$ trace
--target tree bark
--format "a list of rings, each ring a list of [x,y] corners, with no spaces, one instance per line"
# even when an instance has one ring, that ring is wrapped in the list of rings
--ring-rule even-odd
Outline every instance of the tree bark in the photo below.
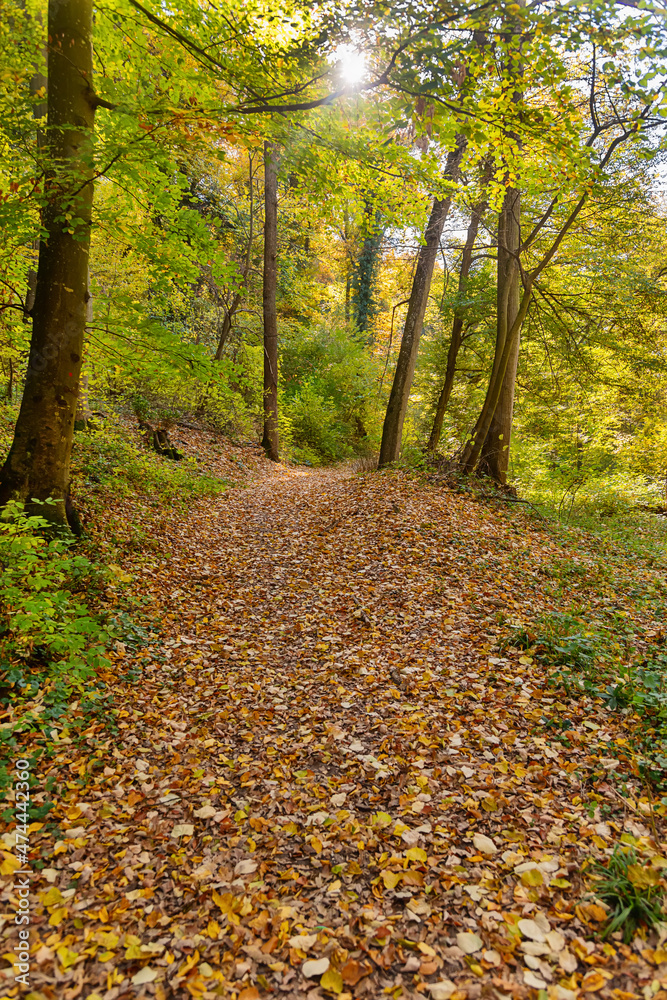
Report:
[[[474,247],[481,221],[487,206],[485,199],[473,207],[462,256],[458,285],[458,303],[455,309],[444,383],[438,401],[432,429],[427,448],[428,454],[434,454],[439,444],[444,418],[454,382],[457,360],[463,337],[464,315],[462,306],[472,262]]]
[[[0,504],[15,498],[56,524],[66,524],[65,499],[68,491],[71,451],[86,317],[88,263],[93,192],[92,143],[96,101],[92,86],[92,0],[50,0],[48,12],[48,89],[47,138],[50,163],[45,185],[46,202],[42,216],[43,238],[40,244],[30,355],[23,396],[12,444],[0,475]]]
[[[276,296],[277,274],[277,176],[276,147],[268,141],[264,145],[265,181],[265,203],[263,283],[264,363],[264,428],[262,444],[268,458],[275,462],[279,461],[278,401],[278,341]]]
[[[465,472],[470,472],[475,468],[488,433],[500,398],[506,371],[513,353],[518,350],[518,343],[521,327],[528,312],[532,296],[533,280],[532,275],[527,275],[518,313],[511,328],[508,332],[504,347],[492,372],[484,403],[479,417],[469,440],[462,454],[461,465]]]
[[[507,331],[511,329],[519,311],[521,291],[518,257],[521,243],[520,214],[521,203],[519,190],[510,187],[506,192],[499,218],[498,233],[497,290],[497,338],[496,353],[498,357],[502,352]],[[505,485],[508,471],[516,376],[520,346],[520,330],[509,355],[497,405],[481,451],[479,469],[500,483]]]
[[[451,204],[452,196],[448,195],[445,199],[435,198],[425,235],[425,241],[419,251],[397,364],[384,422],[378,467],[381,468],[397,460],[400,454],[403,426],[413,379],[419,344],[435,262],[445,221]],[[445,171],[445,178],[450,181],[456,179],[466,144],[465,138],[459,135],[455,148],[448,155]]]

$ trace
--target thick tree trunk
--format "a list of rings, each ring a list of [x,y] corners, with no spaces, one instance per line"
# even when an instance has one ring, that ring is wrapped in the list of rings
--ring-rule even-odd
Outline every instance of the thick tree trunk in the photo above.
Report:
[[[497,337],[503,329],[502,342],[495,347],[498,354],[502,352],[507,331],[511,329],[518,314],[521,295],[520,271],[518,261],[521,238],[520,225],[520,191],[510,187],[506,192],[499,220],[498,236],[497,293]],[[505,484],[508,470],[516,377],[520,345],[520,330],[508,359],[497,405],[481,452],[479,469],[501,484]]]
[[[57,524],[66,523],[65,500],[68,488],[70,463],[86,315],[88,263],[93,190],[92,147],[95,101],[92,85],[92,0],[50,0],[48,15],[48,150],[52,162],[45,189],[47,201],[41,219],[46,235],[40,245],[30,354],[22,402],[11,448],[0,475],[0,503],[16,498]],[[45,506],[42,502],[50,498],[55,502]]]
[[[447,217],[452,199],[450,195],[443,199],[435,198],[425,235],[425,241],[419,251],[397,364],[384,422],[379,461],[379,468],[396,461],[400,454],[403,426],[413,379],[419,344],[435,262],[445,221]],[[454,180],[458,175],[460,163],[465,149],[466,140],[459,136],[455,149],[448,154],[445,174],[446,180]]]
[[[504,348],[493,371],[479,418],[462,454],[461,465],[465,472],[471,472],[477,464],[484,443],[490,428],[496,408],[500,399],[505,374],[513,353],[517,351],[521,328],[528,312],[532,295],[533,279],[527,275],[518,313],[507,335]]]
[[[278,404],[278,342],[276,296],[277,274],[277,177],[276,150],[273,144],[265,142],[264,150],[265,168],[265,213],[264,236],[263,303],[264,338],[264,429],[262,445],[268,457],[275,462],[279,461]]]
[[[454,315],[444,383],[438,401],[434,421],[427,448],[428,454],[434,454],[439,444],[444,418],[454,382],[457,360],[463,337],[464,318],[461,304],[466,292],[466,288],[472,262],[474,247],[482,217],[486,209],[486,201],[482,201],[473,207],[462,256],[458,285],[458,302]]]

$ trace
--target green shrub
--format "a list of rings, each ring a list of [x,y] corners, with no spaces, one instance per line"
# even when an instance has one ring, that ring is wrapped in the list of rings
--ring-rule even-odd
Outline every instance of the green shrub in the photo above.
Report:
[[[85,556],[73,551],[73,539],[63,536],[50,537],[45,533],[49,522],[41,516],[27,516],[19,504],[10,504],[4,511],[0,526],[0,698],[5,705],[36,695],[43,683],[62,701],[70,689],[82,691],[86,683],[99,667],[110,665],[105,655],[105,648],[112,638],[110,630],[89,605],[84,595],[100,587],[104,581],[103,571]]]
[[[306,329],[295,327],[285,333],[281,350],[281,407],[289,427],[289,439],[295,459],[313,464],[336,461],[372,450],[378,436],[380,416],[377,395],[375,362],[368,347],[345,329],[335,328]]]

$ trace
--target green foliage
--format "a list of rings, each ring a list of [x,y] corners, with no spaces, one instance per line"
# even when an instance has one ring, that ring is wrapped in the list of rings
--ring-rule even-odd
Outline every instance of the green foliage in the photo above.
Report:
[[[664,888],[658,872],[649,865],[642,865],[634,848],[617,845],[605,866],[597,861],[592,867],[592,873],[596,879],[595,895],[610,907],[610,916],[602,934],[603,939],[620,930],[627,945],[641,926],[651,930],[665,919],[662,902],[664,893]]]
[[[46,535],[49,522],[40,515],[27,516],[19,505],[11,504],[6,507],[0,523],[0,697],[5,705],[36,696],[44,684],[49,694],[46,703],[52,707],[66,703],[69,691],[82,692],[99,667],[110,666],[104,651],[113,636],[109,627],[91,607],[89,597],[101,588],[105,579],[105,572],[85,556],[75,552],[72,537]]]
[[[110,489],[117,495],[146,494],[154,503],[167,502],[182,506],[194,497],[215,495],[225,491],[227,482],[200,469],[195,459],[189,458],[176,462],[164,458],[142,447],[120,426],[105,426],[77,436],[76,465],[74,471],[85,489],[100,486]],[[150,403],[142,397],[146,409],[150,412]]]
[[[533,628],[522,628],[508,637],[504,644],[523,649],[532,649],[541,660],[554,666],[564,666],[571,670],[588,672],[595,662],[595,658],[600,646],[601,638],[599,633],[586,627],[582,621],[568,613],[554,612],[542,617]]]
[[[378,432],[379,414],[377,400],[375,363],[367,348],[347,330],[341,327],[327,328],[322,326],[314,329],[292,327],[284,338],[281,352],[282,404],[289,426],[289,431],[294,458],[316,465],[346,458],[372,450]]]

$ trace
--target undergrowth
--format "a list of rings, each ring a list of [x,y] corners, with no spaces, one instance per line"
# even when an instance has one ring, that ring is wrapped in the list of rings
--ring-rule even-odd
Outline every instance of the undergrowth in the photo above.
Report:
[[[641,776],[655,785],[656,789],[667,791],[667,653],[655,650],[647,657],[639,659],[633,654],[634,633],[632,624],[619,615],[606,624],[567,612],[552,612],[542,616],[529,626],[522,626],[506,637],[502,645],[528,651],[538,660],[550,668],[549,683],[573,697],[584,695],[600,700],[612,711],[621,711],[635,720],[634,744]]]
[[[595,883],[595,895],[609,907],[609,917],[601,935],[603,939],[618,931],[622,932],[624,941],[627,945],[641,927],[651,930],[666,919],[663,909],[664,888],[659,872],[649,864],[641,864],[634,848],[617,844],[606,864],[595,862],[590,869]]]
[[[59,743],[64,731],[76,733],[89,725],[91,718],[102,719],[109,730],[114,728],[114,710],[102,675],[113,667],[108,654],[113,647],[146,645],[149,636],[135,599],[123,596],[123,585],[131,579],[115,564],[104,565],[69,534],[53,534],[48,520],[40,515],[27,515],[18,503],[6,506],[0,524],[0,757],[10,760],[19,734],[29,731],[40,735],[44,753]],[[6,765],[0,764],[0,790],[9,782]]]
[[[193,498],[217,495],[229,486],[229,481],[202,471],[193,458],[186,458],[179,462],[171,461],[138,446],[121,426],[106,426],[77,434],[72,472],[75,484],[87,492],[94,491],[101,487],[112,490],[116,495],[123,496],[133,493],[142,493],[154,506],[167,502],[184,508]]]

